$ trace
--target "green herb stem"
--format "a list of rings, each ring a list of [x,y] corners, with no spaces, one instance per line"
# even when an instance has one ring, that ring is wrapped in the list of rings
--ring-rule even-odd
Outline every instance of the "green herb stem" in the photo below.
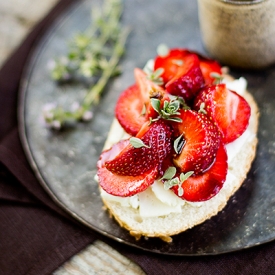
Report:
[[[121,37],[120,38],[117,42],[114,49],[113,54],[110,59],[108,63],[108,66],[106,70],[104,70],[102,75],[95,85],[91,88],[84,99],[83,104],[85,107],[89,107],[93,104],[97,104],[99,101],[100,95],[104,89],[108,82],[108,81],[113,74],[118,64],[120,59],[124,52],[124,48],[129,32],[128,28],[121,33]]]
[[[68,55],[56,60],[53,63],[52,75],[53,79],[61,83],[73,79],[77,81],[82,81],[86,79],[92,83],[81,103],[71,111],[66,110],[62,107],[50,103],[45,105],[43,111],[45,123],[52,128],[59,129],[69,123],[81,120],[89,120],[92,116],[90,109],[92,105],[98,104],[101,95],[111,77],[118,73],[118,64],[121,58],[124,53],[126,41],[130,30],[122,27],[120,23],[120,19],[122,14],[122,0],[105,0],[101,9],[93,9],[93,19],[89,28],[85,31],[76,35],[69,45]]]

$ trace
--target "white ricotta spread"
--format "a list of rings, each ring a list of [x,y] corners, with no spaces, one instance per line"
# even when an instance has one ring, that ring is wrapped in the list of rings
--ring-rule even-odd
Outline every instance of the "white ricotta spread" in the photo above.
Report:
[[[167,215],[171,213],[182,213],[182,206],[186,203],[193,205],[194,207],[198,207],[202,206],[205,202],[188,202],[182,199],[175,195],[173,191],[169,190],[165,190],[162,182],[156,180],[155,183],[144,191],[140,193],[130,197],[119,197],[113,196],[107,193],[101,189],[101,195],[105,200],[114,201],[120,203],[124,207],[131,207],[139,210],[140,218],[153,217],[157,217]],[[228,164],[229,168],[233,159],[238,153],[241,149],[244,144],[248,140],[253,139],[255,135],[250,129],[249,126],[246,131],[237,139],[229,144],[226,145],[226,148],[228,156]],[[241,95],[243,95],[246,89],[247,83],[245,79],[242,77],[233,81],[224,80],[228,89],[233,90]],[[223,188],[225,188],[229,185],[236,180],[234,175],[230,173],[230,169],[229,169],[227,175]]]

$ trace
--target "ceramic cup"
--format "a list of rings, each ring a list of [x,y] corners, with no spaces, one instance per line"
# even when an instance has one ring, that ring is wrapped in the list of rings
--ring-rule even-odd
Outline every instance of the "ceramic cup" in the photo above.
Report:
[[[198,0],[198,11],[202,38],[205,48],[212,57],[218,60],[224,65],[242,68],[253,69],[258,69],[263,68],[275,63],[275,0],[210,0]]]

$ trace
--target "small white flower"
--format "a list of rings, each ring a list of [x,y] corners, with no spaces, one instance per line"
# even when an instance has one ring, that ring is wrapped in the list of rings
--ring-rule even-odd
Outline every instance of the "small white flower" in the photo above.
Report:
[[[48,120],[52,120],[54,116],[53,112],[49,111],[46,112],[45,110],[43,113],[45,119]]]
[[[88,121],[92,119],[93,115],[94,114],[90,111],[86,111],[83,115],[82,118],[84,121]]]
[[[59,130],[61,127],[61,122],[57,120],[55,120],[49,125],[54,129]]]
[[[54,112],[52,111],[56,108],[56,104],[52,103],[48,103],[44,105],[43,108],[43,115],[45,120],[52,120],[54,116]]]
[[[44,105],[43,108],[43,113],[45,111],[46,112],[51,111],[56,108],[56,103],[48,103]]]
[[[71,108],[72,112],[73,112],[77,111],[80,107],[80,106],[79,102],[76,102],[76,101],[72,103]]]

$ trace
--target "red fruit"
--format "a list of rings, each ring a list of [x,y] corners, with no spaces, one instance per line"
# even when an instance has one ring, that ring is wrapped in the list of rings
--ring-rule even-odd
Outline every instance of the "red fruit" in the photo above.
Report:
[[[212,73],[216,73],[220,75],[222,74],[221,68],[220,64],[216,61],[211,59],[203,58],[205,57],[200,57],[200,66],[204,79],[206,85],[212,85],[215,80],[216,79],[212,76],[211,75]]]
[[[150,98],[154,97],[155,98],[161,98],[164,94],[165,92],[163,88],[156,84],[152,81],[148,79],[147,74],[142,70],[138,68],[135,68],[134,72],[136,83],[139,88],[141,96],[141,101],[142,99],[145,104],[148,104],[150,100]]]
[[[183,64],[179,66],[176,74],[165,86],[167,92],[173,95],[182,97],[185,101],[189,102],[195,97],[198,92],[204,85],[204,79],[200,67],[199,57],[195,54],[189,54],[184,57]]]
[[[216,159],[212,166],[204,173],[200,175],[192,176],[190,177],[182,183],[183,193],[180,197],[188,201],[194,202],[205,201],[210,199],[216,195],[220,190],[225,182],[228,168],[227,160],[227,156],[226,149],[222,143],[217,152]],[[179,187],[175,185],[172,189],[178,196],[178,191]]]
[[[227,89],[225,84],[217,84],[204,89],[199,93],[194,103],[194,108],[198,110],[203,102],[205,104],[205,108],[207,115],[220,129],[223,135],[223,140],[225,144],[229,143],[233,141],[241,135],[247,129],[251,112],[251,108],[245,99],[241,96],[235,92],[231,91]]]
[[[138,148],[133,147],[130,143],[113,159],[106,161],[105,164],[106,168],[111,172],[118,175],[129,176],[138,176],[159,167],[165,158],[170,154],[172,150],[171,143],[171,138],[172,134],[170,126],[164,123],[164,121],[159,120],[148,126],[148,123],[146,123],[137,136],[143,142],[145,146]]]
[[[123,176],[115,174],[106,169],[105,162],[116,157],[119,152],[129,145],[129,140],[123,140],[116,144],[110,149],[105,151],[101,154],[100,158],[97,164],[98,172],[99,184],[102,188],[104,190],[108,193],[115,196],[125,197],[134,195],[145,190],[149,186],[154,183],[154,181],[158,174],[158,169],[155,167],[145,173],[135,177],[131,176]]]
[[[174,123],[174,126],[177,130],[179,137],[181,134],[185,142],[185,143],[179,155],[174,158],[174,163],[181,171],[185,173],[189,171],[194,171],[195,174],[200,174],[204,172],[210,167],[215,159],[217,151],[220,145],[221,135],[217,127],[203,114],[190,110],[181,110],[180,118],[182,119],[182,123]]]
[[[123,197],[132,196],[136,194],[146,190],[149,186],[153,184],[158,174],[158,169],[155,167],[143,174],[138,176],[123,176],[111,173],[106,167],[103,167],[98,170],[99,183],[103,190],[112,195],[117,196]]]
[[[156,98],[161,100],[165,93],[164,89],[150,80],[148,78],[145,72],[139,68],[135,68],[134,73],[137,85],[139,87],[141,98],[140,100],[144,103],[143,107],[145,107],[145,113],[144,115],[146,119],[153,118],[157,116],[157,112],[153,109],[150,103],[150,99],[152,98]]]
[[[140,97],[140,93],[139,89],[137,85],[133,85],[127,89],[121,94],[119,98],[115,109],[115,113],[116,117],[121,125],[125,131],[131,135],[136,135],[144,123],[145,123],[146,119],[144,115],[142,115],[142,111],[144,104]]]
[[[155,70],[160,69],[158,68],[163,68],[164,70],[163,74],[161,76],[165,84],[177,74],[179,67],[184,61],[185,56],[190,54],[191,53],[187,50],[183,49],[171,49],[167,55],[165,56],[158,56],[155,58],[154,69]]]

